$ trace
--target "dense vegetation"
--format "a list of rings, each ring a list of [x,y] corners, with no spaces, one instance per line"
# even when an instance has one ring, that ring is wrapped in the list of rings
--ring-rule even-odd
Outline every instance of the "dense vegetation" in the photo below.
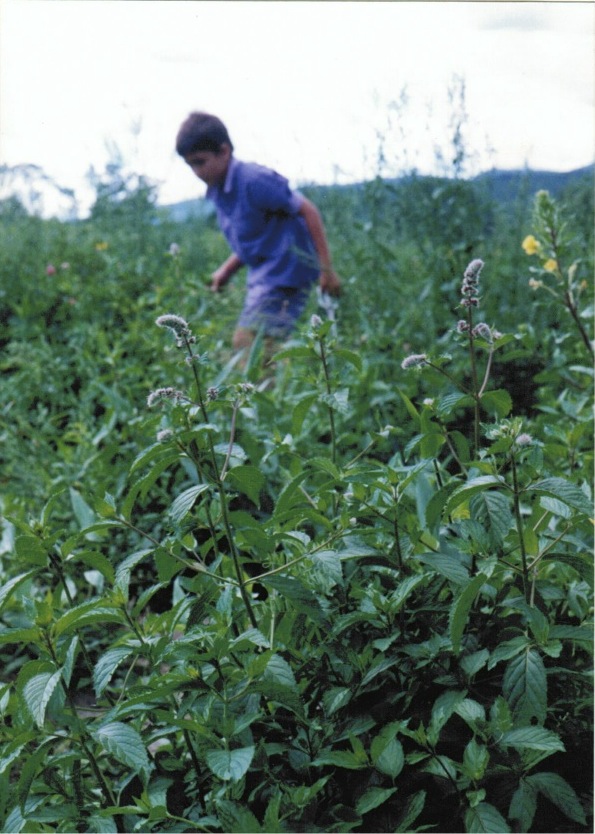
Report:
[[[584,831],[591,831],[592,737],[592,341],[593,209],[590,176],[558,196],[527,191],[505,206],[463,179],[408,178],[397,186],[379,179],[356,190],[311,190],[323,213],[345,294],[337,307],[311,305],[300,332],[278,352],[275,388],[262,386],[259,342],[243,370],[227,344],[242,298],[241,281],[218,297],[207,291],[208,276],[227,250],[209,217],[174,224],[155,204],[154,190],[141,178],[131,183],[116,173],[100,182],[90,219],[68,223],[31,216],[14,198],[0,205],[1,436],[0,621],[0,830],[7,832]]]

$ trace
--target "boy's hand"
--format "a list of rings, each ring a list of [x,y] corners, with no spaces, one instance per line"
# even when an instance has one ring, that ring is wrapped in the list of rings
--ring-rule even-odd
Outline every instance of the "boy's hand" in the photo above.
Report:
[[[233,253],[221,266],[212,273],[211,278],[211,290],[214,292],[219,292],[225,284],[229,282],[236,272],[243,266],[243,262]]]
[[[211,276],[211,291],[215,292],[219,292],[229,279],[225,272],[224,272],[223,268],[218,268]]]
[[[337,297],[341,294],[341,284],[340,280],[334,271],[330,270],[324,270],[320,276],[320,287],[322,291],[329,294],[330,296]]]

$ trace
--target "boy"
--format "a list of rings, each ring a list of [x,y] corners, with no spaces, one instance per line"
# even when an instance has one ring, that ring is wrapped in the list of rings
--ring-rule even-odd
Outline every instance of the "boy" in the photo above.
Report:
[[[322,291],[336,296],[341,292],[340,282],[332,267],[325,231],[318,209],[300,193],[291,191],[285,178],[265,167],[237,160],[233,155],[233,146],[225,126],[216,116],[196,111],[190,114],[180,127],[176,141],[176,149],[199,179],[207,184],[207,196],[215,205],[219,225],[232,250],[232,254],[212,275],[212,290],[217,293],[243,265],[248,267],[246,299],[233,338],[234,350],[248,349],[261,327],[271,350],[273,340],[287,338],[306,305],[311,286],[319,280]]]

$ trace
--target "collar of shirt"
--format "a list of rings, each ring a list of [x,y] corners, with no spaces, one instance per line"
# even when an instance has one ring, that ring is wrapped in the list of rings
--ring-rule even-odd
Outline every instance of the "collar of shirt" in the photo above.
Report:
[[[213,199],[217,193],[222,193],[229,194],[232,190],[235,173],[238,166],[238,162],[235,157],[231,156],[223,185],[208,186],[206,196],[209,199]]]

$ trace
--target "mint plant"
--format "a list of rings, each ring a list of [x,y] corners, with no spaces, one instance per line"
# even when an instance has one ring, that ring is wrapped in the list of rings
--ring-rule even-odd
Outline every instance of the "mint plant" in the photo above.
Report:
[[[335,318],[317,315],[276,355],[276,387],[260,388],[256,354],[243,369],[219,349],[215,312],[197,291],[181,315],[163,314],[185,274],[181,255],[197,244],[176,228],[179,250],[161,240],[159,266],[144,267],[112,238],[99,250],[90,225],[71,251],[52,253],[52,263],[71,263],[37,299],[27,287],[13,307],[1,405],[6,473],[1,493],[0,570],[0,828],[5,831],[230,831],[588,831],[591,811],[587,759],[592,729],[592,489],[587,412],[586,344],[570,310],[555,334],[537,334],[505,310],[489,308],[493,284],[502,277],[496,260],[473,258],[453,282],[454,310],[432,309],[443,320],[440,337],[424,332],[424,351],[402,350],[399,307],[386,291],[386,320],[394,319],[396,337],[347,325],[366,320],[347,293]],[[501,370],[511,358],[549,349],[552,362],[539,376],[534,412],[518,414]],[[78,298],[47,333],[36,330],[38,313],[63,293]],[[86,270],[98,277],[86,297],[81,288]],[[128,278],[137,295],[131,302],[122,280]],[[214,244],[205,230],[205,252]]]

